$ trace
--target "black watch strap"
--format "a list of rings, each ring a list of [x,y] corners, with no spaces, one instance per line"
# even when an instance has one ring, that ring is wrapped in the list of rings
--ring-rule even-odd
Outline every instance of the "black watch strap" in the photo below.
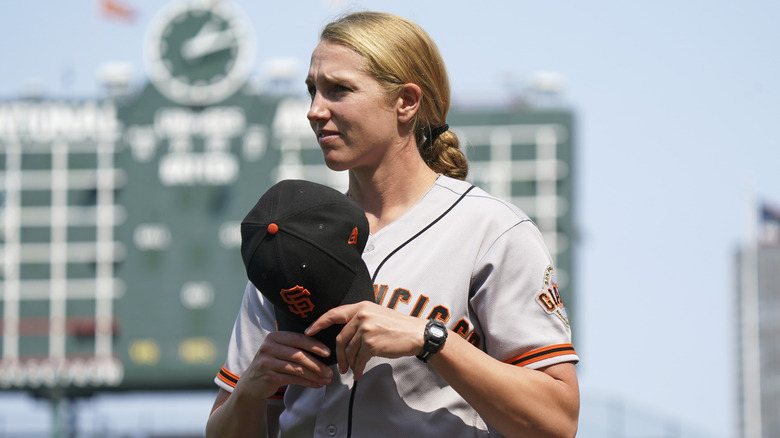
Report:
[[[443,322],[431,317],[426,325],[424,336],[425,340],[421,351],[415,356],[423,362],[428,362],[428,359],[441,349],[445,342],[447,337],[447,329]]]

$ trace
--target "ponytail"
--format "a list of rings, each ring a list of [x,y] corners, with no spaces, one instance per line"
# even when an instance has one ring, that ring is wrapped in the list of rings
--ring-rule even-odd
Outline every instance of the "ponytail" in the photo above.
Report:
[[[464,181],[468,173],[468,162],[465,155],[459,147],[459,140],[455,133],[448,129],[437,136],[430,134],[417,139],[420,146],[420,154],[427,165],[435,172],[450,177]],[[433,130],[429,127],[422,130],[431,133]]]

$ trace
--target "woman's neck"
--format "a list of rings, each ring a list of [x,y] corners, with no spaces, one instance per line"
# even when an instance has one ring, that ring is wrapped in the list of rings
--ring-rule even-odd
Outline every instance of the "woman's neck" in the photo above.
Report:
[[[420,159],[419,161],[401,166],[386,166],[378,168],[371,172],[362,171],[358,169],[350,170],[349,195],[364,211],[368,219],[371,233],[375,233],[394,221],[414,206],[427,192],[439,176]]]

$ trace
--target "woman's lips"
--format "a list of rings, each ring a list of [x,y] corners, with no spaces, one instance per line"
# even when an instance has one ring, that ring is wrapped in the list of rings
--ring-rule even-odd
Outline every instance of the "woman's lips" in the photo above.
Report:
[[[320,132],[319,130],[317,137],[318,141],[323,142],[328,142],[333,140],[340,135],[339,134],[339,133],[335,131],[321,130]]]

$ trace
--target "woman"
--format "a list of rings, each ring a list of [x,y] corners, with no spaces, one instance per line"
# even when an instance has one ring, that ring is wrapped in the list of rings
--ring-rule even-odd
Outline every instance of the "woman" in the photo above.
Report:
[[[275,330],[272,309],[249,283],[234,331],[227,362],[215,380],[221,387],[207,425],[207,435],[223,437],[263,434],[289,436],[420,436],[574,436],[578,425],[579,395],[570,330],[557,290],[551,259],[534,224],[517,208],[500,201],[464,181],[468,168],[455,136],[445,124],[450,101],[448,77],[436,45],[418,25],[390,14],[362,12],[346,16],[326,26],[312,56],[306,83],[312,99],[308,117],[329,168],[349,172],[349,196],[366,212],[371,232],[363,258],[373,276],[378,301],[341,306],[326,313],[305,332],[311,336],[334,324],[345,324],[334,352],[309,336]],[[335,354],[338,362],[333,370],[315,357]],[[284,389],[284,404],[277,397]]]

